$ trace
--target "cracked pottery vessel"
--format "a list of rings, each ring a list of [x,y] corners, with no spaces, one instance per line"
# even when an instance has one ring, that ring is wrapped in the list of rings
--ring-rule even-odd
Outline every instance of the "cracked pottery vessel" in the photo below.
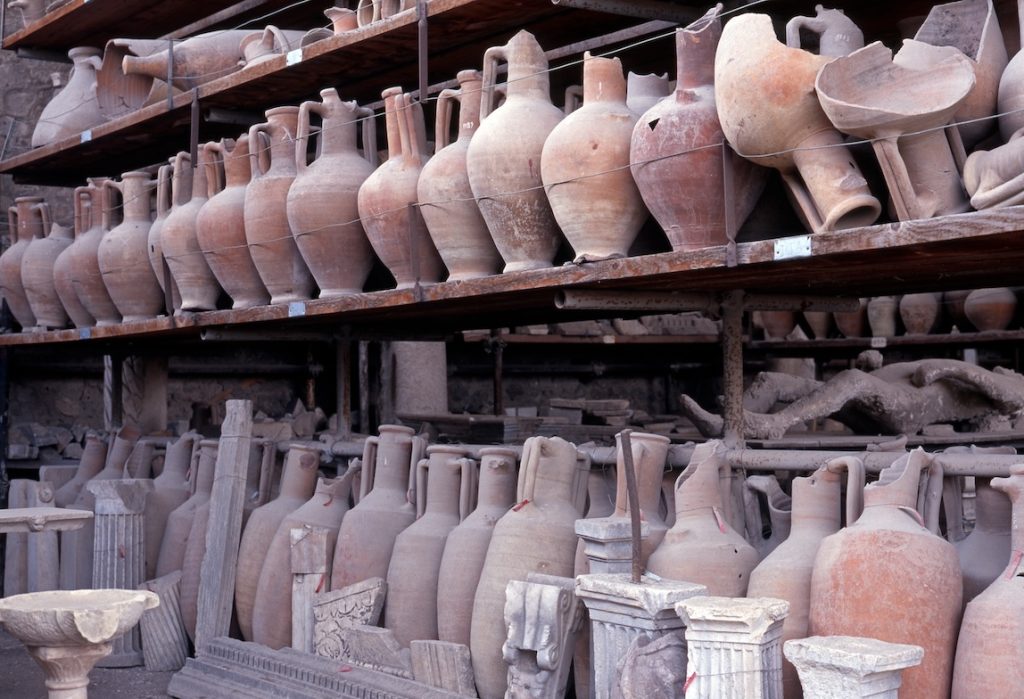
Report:
[[[814,88],[819,71],[836,59],[789,47],[778,41],[770,16],[750,13],[734,17],[725,25],[715,59],[715,99],[723,132],[731,145],[739,154],[757,164],[779,170],[796,211],[811,232],[829,231],[871,225],[881,213],[881,203],[871,194],[866,181],[843,142],[843,138],[823,112]]]
[[[545,140],[564,115],[551,101],[547,59],[533,35],[521,30],[506,45],[487,49],[484,55],[483,85],[481,95],[481,122],[467,152],[467,171],[472,191],[495,244],[505,263],[503,272],[510,272],[551,267],[563,239],[543,189],[540,167]],[[497,108],[493,108],[499,61],[508,63],[506,102]]]
[[[288,191],[296,177],[295,141],[299,107],[277,107],[266,112],[267,122],[251,126],[248,135],[253,176],[246,188],[244,211],[244,228],[251,258],[271,298],[271,303],[286,303],[311,299],[315,283],[299,252],[288,221],[287,210]],[[271,166],[267,169],[260,155],[269,148]]]
[[[593,57],[587,51],[584,55],[583,104],[556,125],[544,143],[541,159],[541,175],[548,201],[556,221],[573,249],[576,263],[626,256],[648,214],[629,169],[630,140],[637,117],[626,105],[626,82],[619,59]]]
[[[169,159],[169,164],[163,165],[158,169],[156,190],[156,214],[148,235],[148,249],[150,264],[162,292],[166,295],[166,286],[168,279],[171,286],[171,311],[180,309],[180,292],[167,266],[162,250],[161,231],[168,216],[180,197],[183,205],[191,195],[191,187],[192,169],[183,167],[183,160],[176,170],[175,166],[178,162],[177,155]]]
[[[32,148],[38,148],[74,136],[103,122],[105,118],[100,114],[96,96],[96,72],[101,63],[101,50],[91,47],[75,47],[67,53],[73,64],[65,86],[45,106],[38,119],[31,138]]]
[[[444,274],[444,266],[436,248],[428,233],[423,217],[417,203],[417,184],[423,167],[429,158],[421,105],[415,102],[397,86],[383,91],[388,150],[388,158],[360,186],[357,199],[359,216],[369,242],[377,256],[391,272],[399,289],[412,288],[418,284],[440,282]]]
[[[95,320],[79,299],[73,283],[74,243],[83,232],[91,226],[92,209],[89,200],[81,196],[77,188],[73,196],[73,228],[74,236],[70,245],[57,255],[53,265],[53,280],[55,290],[65,311],[75,327],[81,328],[95,326]]]
[[[973,325],[980,331],[995,331],[1007,329],[1015,316],[1017,305],[1017,299],[1013,290],[1005,287],[997,288],[975,289],[967,296],[964,302],[964,313]]]
[[[818,43],[818,52],[819,56],[835,57],[844,56],[864,46],[863,32],[845,14],[842,10],[826,9],[821,5],[817,5],[815,16],[796,16],[786,23],[786,45],[795,48],[801,48],[803,34],[808,33],[816,36]]]
[[[270,297],[251,258],[245,235],[244,208],[246,189],[251,177],[251,157],[248,134],[242,134],[237,140],[206,143],[203,147],[210,154],[206,159],[208,191],[209,197],[200,209],[196,219],[196,239],[215,281],[205,280],[204,287],[208,295],[212,293],[213,284],[218,284],[232,300],[232,309],[238,309],[266,305]],[[218,181],[218,161],[223,162],[224,178],[223,187]]]
[[[635,115],[642,115],[673,92],[667,74],[639,74],[629,71],[627,75],[626,105]]]
[[[148,247],[148,234],[151,228],[151,190],[155,183],[147,172],[134,171],[122,174],[122,181],[107,180],[103,185],[120,193],[123,216],[121,223],[105,233],[99,245],[97,257],[104,284],[124,321],[129,322],[154,318],[164,311],[164,297],[149,262]]]
[[[46,222],[49,217],[39,205],[44,203],[41,196],[16,197],[14,205],[8,208],[8,229],[12,244],[0,256],[0,290],[13,316],[24,331],[36,326],[36,318],[26,296],[22,276],[22,259],[30,244],[34,240],[43,238],[46,232]]]
[[[55,222],[49,220],[48,206],[45,202],[38,205],[44,220],[44,226],[49,232],[45,238],[33,239],[23,255],[21,265],[22,280],[27,301],[36,319],[36,327],[43,329],[58,329],[66,327],[70,320],[56,287],[54,269],[58,256],[70,246],[74,239],[72,230]]]
[[[75,196],[89,197],[90,227],[78,236],[70,248],[72,257],[71,274],[71,283],[80,302],[95,320],[97,326],[119,325],[122,318],[103,281],[98,259],[98,250],[104,235],[111,227],[111,207],[108,189],[104,185],[106,178],[89,178],[89,186],[75,188]]]
[[[949,696],[957,631],[961,616],[962,580],[955,547],[938,535],[938,506],[941,493],[941,468],[921,448],[902,456],[881,473],[879,480],[864,489],[864,512],[856,522],[822,541],[812,573],[809,635],[859,635],[894,643],[915,643],[925,649],[922,665],[904,671],[900,697],[904,699],[931,699]],[[924,512],[918,510],[920,475],[927,468]]]
[[[458,72],[459,89],[444,89],[438,97],[435,136],[435,154],[424,166],[417,185],[419,207],[430,235],[449,273],[448,282],[488,276],[499,273],[503,263],[488,230],[487,225],[473,196],[468,177],[466,157],[470,143],[480,124],[480,98],[482,79],[478,71],[467,70]],[[454,102],[458,102],[458,139],[449,144]]]
[[[297,174],[287,196],[287,215],[298,249],[320,289],[319,298],[329,298],[361,292],[373,266],[374,255],[359,217],[357,198],[360,187],[373,172],[377,164],[375,120],[371,109],[359,107],[354,101],[343,102],[334,88],[321,91],[321,102],[309,101],[300,105],[295,153]],[[321,120],[318,155],[313,162],[307,164],[307,149],[313,134],[310,123],[310,115],[317,115]],[[357,147],[357,131],[362,124],[363,155]]]

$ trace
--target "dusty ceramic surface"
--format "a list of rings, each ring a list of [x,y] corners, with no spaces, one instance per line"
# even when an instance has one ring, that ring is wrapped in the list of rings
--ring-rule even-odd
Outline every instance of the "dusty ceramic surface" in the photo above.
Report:
[[[792,523],[792,498],[782,490],[777,478],[772,475],[756,475],[747,477],[744,483],[743,498],[745,521],[745,538],[754,547],[762,561],[783,543],[790,535]],[[771,530],[765,536],[765,522],[766,518]]]
[[[187,501],[191,493],[191,487],[188,478],[193,449],[198,438],[198,434],[190,432],[183,435],[173,443],[168,444],[165,455],[163,470],[154,480],[154,489],[147,497],[145,528],[146,562],[145,569],[145,578],[149,580],[156,577],[157,562],[159,555],[163,536],[170,514]]]
[[[899,304],[899,312],[907,335],[931,333],[937,326],[940,320],[942,310],[940,293],[926,292],[927,293],[908,294],[901,297]]]
[[[971,292],[964,301],[964,313],[974,326],[980,331],[994,331],[1008,329],[1015,316],[1017,305],[1017,298],[1013,290],[1005,287],[997,288],[978,289]]]
[[[66,327],[70,320],[56,288],[54,269],[57,257],[71,245],[74,239],[72,230],[55,222],[47,222],[47,215],[44,219],[44,225],[49,231],[47,237],[33,239],[23,254],[21,264],[21,273],[26,299],[36,319],[36,326],[45,329],[58,329]]]
[[[467,171],[471,188],[497,248],[505,262],[504,273],[551,266],[562,239],[542,186],[539,164],[545,140],[564,114],[551,103],[547,60],[542,49],[532,34],[521,30],[504,46],[490,48],[485,52],[481,104],[481,123],[467,150]],[[493,105],[498,61],[509,63],[506,101],[495,109]]]
[[[482,79],[479,71],[468,70],[458,72],[459,89],[442,91],[438,98],[435,144],[436,154],[424,166],[417,185],[417,196],[428,231],[449,273],[448,280],[453,281],[492,275],[499,272],[503,264],[472,193],[466,168],[466,157],[470,143],[480,123],[480,98]],[[455,102],[458,102],[458,139],[449,143]]]
[[[1006,568],[1006,562],[1012,554],[1011,528],[1012,504],[1004,493],[992,487],[989,479],[977,478],[975,486],[975,508],[976,520],[974,528],[967,537],[954,543],[958,554],[963,575],[964,603],[966,605],[992,584]]]
[[[962,332],[967,332],[972,331],[973,327],[966,315],[964,307],[966,299],[973,290],[955,290],[943,292],[942,302],[946,313],[949,317],[954,325]]]
[[[638,74],[631,71],[627,73],[627,92],[626,103],[631,112],[637,115],[643,114],[672,93],[671,85],[666,74]]]
[[[300,105],[295,151],[297,174],[287,196],[287,216],[298,249],[320,289],[319,298],[328,298],[361,292],[374,262],[374,254],[360,220],[357,198],[360,187],[376,167],[376,130],[372,110],[361,108],[354,102],[342,102],[334,88],[321,91],[321,102],[305,102]],[[311,114],[321,118],[318,157],[307,165],[309,142],[315,134],[310,123]],[[362,125],[363,155],[357,147],[357,133]]]
[[[148,235],[148,248],[150,263],[162,292],[166,293],[165,286],[169,280],[171,287],[171,310],[179,310],[181,306],[180,292],[164,258],[161,235],[163,226],[170,213],[175,206],[186,204],[191,195],[192,187],[192,168],[176,155],[168,159],[169,163],[160,167],[158,171],[156,191],[156,214]]]
[[[978,210],[1014,206],[1024,201],[1024,139],[1024,127],[1011,135],[1005,144],[989,150],[976,150],[968,156],[963,171],[964,184],[970,197],[971,205]]]
[[[193,489],[189,499],[170,512],[167,517],[156,567],[156,576],[161,577],[184,567],[185,555],[190,534],[195,523],[196,511],[201,505],[209,500],[214,478],[215,459],[201,458],[201,451],[194,449],[191,455],[191,467],[193,479]]]
[[[206,552],[207,533],[210,516],[210,499],[212,492],[212,477],[208,490],[205,481],[197,484],[196,492],[186,503],[191,513],[191,523],[182,556],[181,577],[179,588],[179,603],[186,631],[190,638],[194,643],[198,616],[198,601],[202,560]],[[218,440],[201,440],[198,446],[198,472],[215,474],[218,449]]]
[[[89,217],[90,227],[79,234],[69,248],[72,262],[70,266],[72,285],[79,300],[99,326],[116,325],[121,322],[121,315],[103,282],[98,260],[98,250],[104,236],[110,229],[112,208],[108,189],[105,185],[106,178],[89,178],[90,186],[76,188],[75,196],[88,197],[91,213]]]
[[[894,337],[896,333],[896,318],[898,313],[899,297],[893,296],[872,297],[868,302],[867,309],[868,323],[873,337]]]
[[[53,264],[53,280],[55,290],[65,311],[76,328],[87,327],[95,325],[95,320],[79,299],[73,284],[72,268],[74,264],[74,252],[72,248],[75,240],[81,233],[91,225],[91,205],[79,195],[78,189],[73,196],[74,217],[73,222],[74,237],[71,244],[58,254]]]
[[[103,122],[96,98],[96,71],[100,64],[101,51],[91,47],[78,47],[70,50],[67,55],[72,59],[73,66],[66,84],[43,109],[32,134],[31,143],[33,148],[41,147],[78,134]]]
[[[48,210],[38,205],[44,203],[42,197],[18,197],[8,211],[8,230],[14,232],[10,246],[0,256],[0,292],[18,323],[24,330],[36,326],[36,319],[25,293],[22,277],[22,259],[32,241],[43,237],[48,230]]]
[[[859,309],[849,312],[835,312],[832,314],[837,328],[843,336],[848,338],[863,337],[868,329],[868,321],[867,310],[868,298],[859,298]]]
[[[94,434],[86,436],[83,452],[74,476],[54,493],[54,504],[59,507],[66,507],[70,505],[76,500],[84,485],[102,470],[106,460],[107,450],[107,443]]]
[[[7,5],[8,8],[18,10],[22,28],[26,27],[42,18],[46,11],[46,0],[11,0]]]
[[[818,48],[817,53],[822,56],[835,57],[844,56],[864,46],[863,32],[845,14],[842,10],[828,9],[818,5],[814,16],[797,16],[786,23],[786,45],[795,48],[802,48],[802,34],[807,33],[817,37]]]
[[[292,50],[300,47],[300,43],[305,33],[299,30],[283,30],[273,25],[267,25],[264,29],[253,32],[242,39],[240,43],[240,48],[243,54],[244,67],[249,68],[264,63],[278,55],[285,54]]]

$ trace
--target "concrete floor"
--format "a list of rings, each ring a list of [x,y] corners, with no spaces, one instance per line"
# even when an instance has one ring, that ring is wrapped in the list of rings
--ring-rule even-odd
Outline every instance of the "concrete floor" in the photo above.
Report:
[[[96,668],[90,674],[89,699],[167,699],[166,689],[173,672],[147,672],[142,667],[121,669],[110,669]],[[0,699],[46,699],[47,693],[44,684],[43,672],[28,654],[23,645],[5,632],[0,630]]]

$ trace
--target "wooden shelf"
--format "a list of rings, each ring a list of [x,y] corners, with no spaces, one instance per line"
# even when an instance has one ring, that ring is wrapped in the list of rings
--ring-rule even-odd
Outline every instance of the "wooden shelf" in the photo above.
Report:
[[[581,336],[552,334],[542,335],[518,334],[499,334],[494,339],[507,345],[653,345],[704,344],[717,345],[720,341],[719,335],[629,335],[609,334],[590,336]],[[488,334],[464,337],[463,341],[469,343],[487,342],[493,338]]]
[[[749,342],[748,347],[754,350],[795,352],[821,350],[844,350],[883,349],[889,347],[924,347],[928,346],[963,347],[1003,343],[1019,343],[1024,341],[1024,330],[1016,330],[933,334],[914,334],[883,338],[862,337],[797,340],[762,340]]]
[[[740,288],[751,292],[853,296],[879,295],[897,283],[906,292],[1014,284],[1024,263],[1024,206],[810,235],[810,256],[775,260],[776,240],[738,244],[736,266],[728,267],[726,247],[715,247],[696,252],[673,252],[516,273],[408,289],[363,293],[341,298],[199,313],[98,328],[0,336],[0,346],[15,347],[50,343],[164,340],[165,336],[196,337],[205,328],[243,327],[281,329],[352,327],[354,333],[374,333],[391,337],[433,335],[459,330],[576,320],[603,316],[608,312],[566,312],[555,309],[556,292],[569,287],[611,290],[698,292],[722,292]]]

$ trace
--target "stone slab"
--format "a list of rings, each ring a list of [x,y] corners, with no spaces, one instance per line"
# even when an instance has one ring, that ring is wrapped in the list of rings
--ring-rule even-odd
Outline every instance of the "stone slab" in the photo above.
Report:
[[[20,533],[29,533],[47,530],[62,531],[79,529],[95,516],[91,511],[77,510],[52,507],[31,507],[0,510],[0,534],[15,532]]]

